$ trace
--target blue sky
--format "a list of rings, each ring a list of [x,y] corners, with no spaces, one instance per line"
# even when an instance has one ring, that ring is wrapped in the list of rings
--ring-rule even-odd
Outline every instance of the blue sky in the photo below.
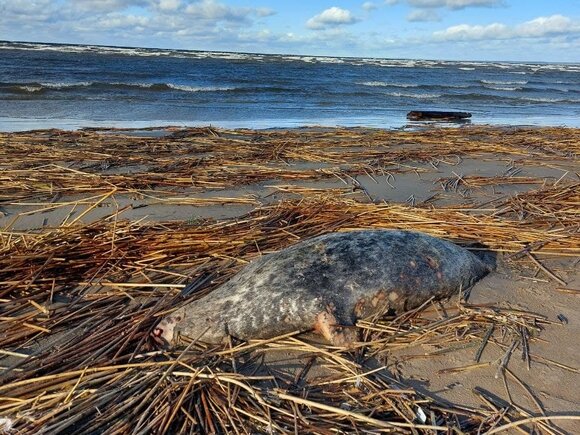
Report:
[[[580,0],[375,0],[363,1],[292,0],[0,0],[0,39],[25,41],[138,46],[148,47],[345,56],[471,60],[514,60],[580,62]]]

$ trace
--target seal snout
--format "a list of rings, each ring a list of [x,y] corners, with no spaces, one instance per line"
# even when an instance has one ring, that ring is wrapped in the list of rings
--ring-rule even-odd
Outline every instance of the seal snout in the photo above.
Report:
[[[169,347],[173,344],[175,333],[175,327],[178,322],[182,320],[182,317],[178,315],[171,315],[162,319],[156,326],[153,330],[151,334],[152,339],[158,344],[164,347]]]

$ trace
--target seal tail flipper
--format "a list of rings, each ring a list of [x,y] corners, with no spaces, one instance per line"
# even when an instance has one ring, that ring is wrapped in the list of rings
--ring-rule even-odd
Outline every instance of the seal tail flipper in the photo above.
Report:
[[[357,341],[358,341],[357,333],[350,327],[338,324],[336,317],[327,311],[322,311],[316,318],[316,322],[314,326],[314,330],[319,333],[334,346],[341,347],[349,347]]]

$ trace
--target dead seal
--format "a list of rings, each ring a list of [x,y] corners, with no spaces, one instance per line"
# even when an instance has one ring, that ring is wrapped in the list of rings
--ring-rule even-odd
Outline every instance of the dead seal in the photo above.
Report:
[[[219,343],[229,335],[245,340],[260,338],[266,339],[294,331],[316,330],[334,345],[343,346],[357,339],[352,327],[357,320],[389,309],[400,312],[417,307],[432,297],[445,298],[463,289],[467,289],[491,270],[491,266],[468,250],[452,243],[418,232],[392,230],[367,230],[341,233],[333,233],[313,238],[259,259],[251,263],[230,280],[209,294],[178,309],[166,317],[157,326],[153,334],[157,340],[173,346],[180,334],[209,343]]]

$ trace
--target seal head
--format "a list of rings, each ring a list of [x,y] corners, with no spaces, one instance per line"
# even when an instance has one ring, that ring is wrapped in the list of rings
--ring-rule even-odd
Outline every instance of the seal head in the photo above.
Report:
[[[155,342],[164,347],[171,347],[172,343],[178,338],[179,330],[177,327],[185,317],[185,308],[180,308],[169,315],[164,317],[155,327],[151,335]]]

